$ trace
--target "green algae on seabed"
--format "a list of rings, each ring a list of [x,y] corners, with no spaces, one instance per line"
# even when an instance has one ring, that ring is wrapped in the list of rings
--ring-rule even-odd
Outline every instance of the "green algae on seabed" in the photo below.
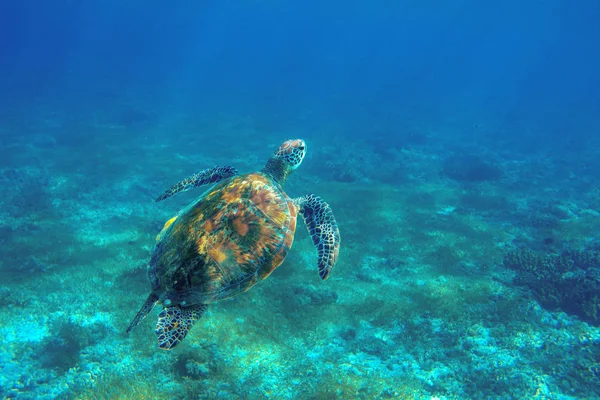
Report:
[[[196,195],[174,201],[170,210],[153,207],[150,194],[199,165],[215,165],[232,154],[248,152],[244,144],[233,142],[221,152],[199,155],[198,150],[141,144],[159,162],[140,168],[124,163],[128,149],[137,148],[141,143],[105,135],[103,145],[74,154],[71,163],[53,158],[54,149],[43,150],[50,175],[39,212],[29,214],[12,195],[1,200],[16,212],[1,213],[3,249],[11,256],[0,259],[3,282],[0,330],[6,344],[0,352],[2,396],[97,398],[433,398],[448,399],[498,397],[530,398],[557,394],[591,396],[598,392],[598,330],[568,315],[545,310],[511,283],[511,272],[501,265],[512,240],[523,237],[520,228],[505,225],[516,205],[501,183],[473,187],[439,178],[439,167],[427,154],[436,148],[394,154],[406,173],[403,185],[366,181],[361,163],[348,165],[353,181],[331,182],[327,171],[320,177],[314,168],[290,184],[290,193],[313,191],[326,197],[336,212],[345,245],[338,265],[327,282],[321,282],[314,270],[315,254],[308,236],[300,229],[288,260],[267,280],[245,295],[212,307],[181,347],[171,352],[158,352],[149,329],[141,329],[128,336],[123,331],[148,290],[145,268],[156,233],[173,212]],[[19,272],[13,264],[24,253],[52,267]],[[110,157],[116,161],[116,176],[91,171],[86,156],[94,162]],[[562,221],[551,229],[563,234],[572,224],[581,224],[582,218]],[[577,225],[581,236],[590,233],[598,222],[587,218],[585,227]],[[362,163],[376,163],[376,157],[364,145]],[[533,238],[544,228],[526,225]],[[142,322],[146,328],[154,326],[150,318]],[[94,176],[94,185],[85,185],[88,176]],[[81,175],[69,173],[76,163]],[[255,166],[241,164],[238,168],[250,170]],[[310,162],[318,163],[320,149]],[[171,157],[181,151],[184,157]]]

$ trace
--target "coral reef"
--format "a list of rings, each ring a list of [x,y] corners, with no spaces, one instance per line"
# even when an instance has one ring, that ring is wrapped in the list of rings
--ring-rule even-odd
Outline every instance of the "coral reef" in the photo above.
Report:
[[[600,328],[593,298],[598,292],[598,191],[573,191],[570,198],[540,199],[541,192],[558,183],[532,165],[547,165],[534,157],[495,165],[486,158],[447,158],[449,139],[423,128],[412,137],[345,140],[343,136],[307,135],[310,155],[286,188],[291,197],[314,191],[328,200],[343,231],[340,262],[325,283],[318,278],[315,250],[301,222],[298,226],[295,243],[285,263],[266,280],[244,295],[211,305],[181,346],[171,352],[158,351],[153,333],[157,309],[129,336],[124,331],[149,290],[146,267],[155,237],[165,221],[201,193],[192,190],[158,206],[151,200],[180,177],[212,165],[232,164],[242,170],[259,169],[282,135],[256,131],[257,122],[240,115],[180,115],[172,120],[136,104],[130,113],[96,111],[84,137],[36,127],[47,134],[0,145],[6,165],[0,167],[0,243],[2,247],[0,297],[0,398],[164,399],[207,398],[357,398],[455,399],[474,398],[594,398],[599,391]],[[66,130],[82,127],[59,114],[52,116],[52,124]],[[487,154],[484,147],[470,142],[470,154]],[[287,137],[300,128],[279,123]],[[577,242],[587,245],[579,250],[561,250]],[[492,159],[504,160],[512,149]],[[439,173],[445,159],[448,175]],[[174,135],[157,134],[156,126]],[[523,297],[523,286],[534,295]]]
[[[555,255],[539,255],[528,249],[519,249],[506,254],[504,258],[504,265],[517,272],[514,282],[530,288],[540,303],[547,307],[554,308],[560,308],[581,318],[597,326],[600,325],[600,253],[596,250],[565,250]]]

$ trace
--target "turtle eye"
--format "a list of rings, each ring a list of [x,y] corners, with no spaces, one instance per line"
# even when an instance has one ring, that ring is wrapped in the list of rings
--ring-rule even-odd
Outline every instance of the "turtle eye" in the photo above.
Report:
[[[305,146],[303,145],[299,146],[298,149],[302,151],[305,150]]]

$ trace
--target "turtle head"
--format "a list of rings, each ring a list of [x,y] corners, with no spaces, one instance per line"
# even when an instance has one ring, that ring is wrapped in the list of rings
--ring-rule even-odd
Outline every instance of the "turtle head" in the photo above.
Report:
[[[306,152],[306,144],[304,140],[300,139],[293,140],[287,140],[277,149],[273,155],[273,157],[281,159],[285,165],[287,167],[292,171],[298,168],[302,162],[305,156]]]
[[[268,161],[263,171],[264,172],[270,174],[277,182],[284,183],[288,175],[299,167],[305,157],[306,151],[306,144],[304,140],[300,139],[294,139],[292,140],[288,140],[281,144]]]

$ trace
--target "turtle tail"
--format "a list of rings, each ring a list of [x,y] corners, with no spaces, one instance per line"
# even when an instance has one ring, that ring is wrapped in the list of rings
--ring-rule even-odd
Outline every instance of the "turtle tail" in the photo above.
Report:
[[[141,322],[142,319],[145,318],[155,305],[159,298],[159,296],[153,291],[148,297],[129,326],[126,332],[128,333]]]

